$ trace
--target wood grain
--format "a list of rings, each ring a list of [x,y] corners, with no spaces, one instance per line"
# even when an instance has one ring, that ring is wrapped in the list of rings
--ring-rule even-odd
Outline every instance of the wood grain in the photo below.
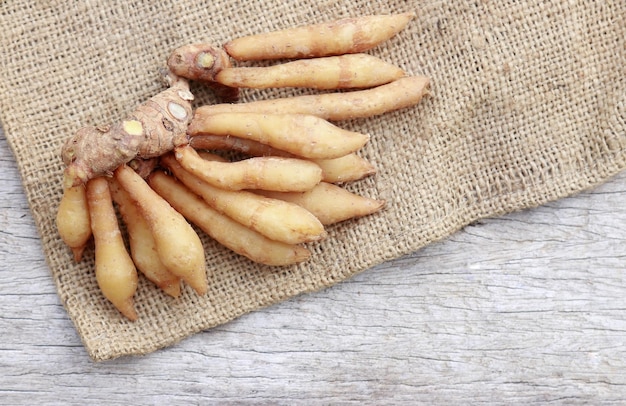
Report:
[[[242,317],[226,325],[198,334],[172,347],[141,357],[131,357],[98,364],[91,362],[56,295],[12,155],[4,137],[0,136],[0,327],[0,395],[2,404],[169,404],[402,404],[481,404],[623,404],[626,400],[626,207],[626,173],[593,190],[531,210],[478,222],[440,243],[368,271],[327,290],[303,296]]]

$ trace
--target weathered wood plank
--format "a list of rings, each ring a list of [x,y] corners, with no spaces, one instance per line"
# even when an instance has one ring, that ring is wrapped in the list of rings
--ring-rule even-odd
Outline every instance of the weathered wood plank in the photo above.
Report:
[[[0,394],[3,404],[173,404],[239,403],[332,404],[404,402],[447,403],[623,403],[626,399],[626,243],[626,207],[626,173],[594,190],[532,210],[483,221],[407,257],[386,263],[325,291],[301,296],[190,338],[170,348],[145,356],[92,364],[55,293],[13,159],[4,138],[0,137],[0,333]]]

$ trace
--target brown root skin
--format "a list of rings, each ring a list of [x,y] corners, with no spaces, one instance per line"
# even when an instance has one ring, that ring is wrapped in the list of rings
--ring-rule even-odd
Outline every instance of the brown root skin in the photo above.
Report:
[[[193,98],[186,80],[170,74],[167,78],[171,84],[170,88],[158,94],[139,106],[136,110],[119,123],[104,127],[86,127],[79,129],[75,135],[66,141],[61,154],[66,167],[64,184],[66,188],[86,183],[90,179],[102,175],[109,175],[118,167],[136,158],[150,158],[157,157],[173,149],[177,146],[187,144],[188,140],[186,133],[187,127],[192,117],[192,109],[191,102]]]
[[[195,149],[216,150],[234,150],[252,156],[272,156],[295,157],[295,155],[272,147],[253,140],[229,136],[206,134],[201,134],[190,137],[190,146]]]
[[[169,57],[167,63],[168,67],[174,74],[188,79],[202,81],[214,81],[216,76],[222,69],[231,67],[231,64],[228,55],[222,50],[209,44],[190,44],[178,48],[173,51]]]
[[[210,87],[216,93],[217,97],[226,102],[233,102],[238,100],[239,96],[239,89],[218,83],[215,79],[217,74],[224,69],[231,67],[231,62],[228,54],[222,49],[206,43],[184,45],[174,50],[169,57],[167,63],[169,69],[175,74],[181,77],[196,81],[202,82]]]
[[[154,171],[154,170],[158,165],[159,157],[155,157],[147,159],[140,158],[136,158],[130,161],[128,165],[143,178],[147,178],[150,173]]]

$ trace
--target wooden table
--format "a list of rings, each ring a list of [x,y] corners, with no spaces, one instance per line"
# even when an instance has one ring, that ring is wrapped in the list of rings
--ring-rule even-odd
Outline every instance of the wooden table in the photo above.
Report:
[[[179,344],[143,357],[129,357],[98,364],[91,362],[55,291],[13,158],[5,139],[0,135],[0,338],[0,404],[124,404],[152,404],[175,405],[222,403],[304,404],[399,403],[455,404],[480,403],[531,404],[626,403],[626,173],[591,191],[535,209],[478,222],[440,243],[365,272],[344,283],[318,293],[301,296],[186,339]]]

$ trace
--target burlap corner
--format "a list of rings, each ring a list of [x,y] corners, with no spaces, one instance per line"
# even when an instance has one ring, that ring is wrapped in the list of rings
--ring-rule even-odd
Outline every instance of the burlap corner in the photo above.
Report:
[[[626,45],[626,2],[517,2],[321,1],[285,1],[212,2],[210,7],[199,1],[92,2],[22,1],[0,2],[0,95],[0,119],[15,157],[57,290],[90,355],[96,361],[132,354],[145,354],[260,307],[337,283],[378,263],[406,254],[448,235],[476,219],[539,205],[600,183],[624,168],[626,143]],[[162,88],[156,73],[173,47],[206,40],[219,44],[241,35],[355,15],[416,11],[417,16],[401,34],[370,52],[411,72],[432,78],[431,95],[418,106],[378,117],[341,123],[342,127],[371,134],[372,140],[360,153],[378,167],[377,175],[349,186],[353,191],[389,201],[387,209],[376,215],[328,228],[330,238],[312,247],[313,259],[305,264],[277,269],[256,265],[227,251],[203,235],[211,277],[209,294],[200,298],[187,288],[180,299],[168,298],[142,278],[136,297],[139,322],[128,322],[100,295],[93,272],[92,252],[87,252],[83,263],[76,265],[55,231],[54,219],[61,192],[62,164],[58,153],[63,140],[81,125],[112,122]],[[290,90],[244,93],[247,100],[296,94]],[[214,102],[210,91],[195,87],[200,104]]]

